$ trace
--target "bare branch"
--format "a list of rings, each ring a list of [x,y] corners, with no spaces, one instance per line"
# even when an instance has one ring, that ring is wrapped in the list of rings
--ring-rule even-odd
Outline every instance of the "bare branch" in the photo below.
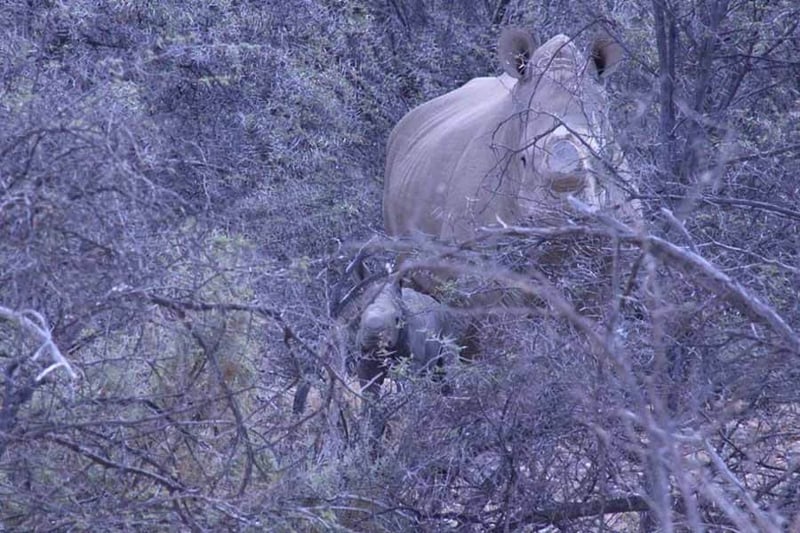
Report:
[[[690,251],[681,248],[661,238],[637,233],[623,223],[602,214],[576,199],[571,198],[572,205],[581,212],[593,216],[614,230],[621,240],[635,242],[661,260],[668,259],[691,271],[700,274],[713,285],[727,294],[737,308],[752,318],[769,326],[786,340],[795,351],[800,353],[800,337],[773,308],[763,302],[756,296],[751,294],[740,284],[721,271],[704,258]]]
[[[20,312],[14,311],[6,307],[0,306],[0,317],[12,322],[15,322],[27,331],[35,336],[41,344],[33,357],[33,361],[45,352],[48,352],[53,360],[53,364],[49,366],[36,377],[36,382],[40,382],[44,378],[53,371],[59,368],[64,368],[68,375],[73,379],[77,379],[78,376],[66,358],[62,353],[53,339],[45,318],[38,312],[31,310],[27,310]]]
[[[179,482],[171,480],[158,474],[139,468],[121,464],[110,459],[102,456],[77,443],[61,437],[49,436],[48,440],[65,447],[84,456],[93,462],[107,468],[115,469],[124,472],[146,477],[158,483],[171,491],[183,491],[187,488],[182,486]]]
[[[726,481],[735,487],[738,495],[744,502],[749,512],[755,519],[759,526],[760,531],[772,533],[779,533],[782,529],[766,516],[753,499],[742,481],[738,479],[731,471],[708,440],[704,438],[703,445],[705,451],[711,459],[713,465]],[[732,519],[739,514],[730,513]]]

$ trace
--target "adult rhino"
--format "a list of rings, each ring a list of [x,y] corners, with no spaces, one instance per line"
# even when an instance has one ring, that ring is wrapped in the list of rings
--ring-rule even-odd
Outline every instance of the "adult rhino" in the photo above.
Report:
[[[622,160],[606,118],[607,102],[602,82],[621,57],[621,48],[606,35],[595,40],[589,58],[582,56],[570,38],[559,34],[537,48],[529,33],[514,28],[503,31],[497,48],[504,72],[501,76],[476,78],[457,89],[418,106],[402,118],[389,137],[383,199],[384,226],[390,236],[412,237],[424,235],[452,242],[473,237],[478,227],[498,224],[498,219],[510,223],[529,221],[552,224],[561,221],[568,210],[567,195],[572,195],[593,206],[612,209],[628,217],[633,213],[618,172],[613,177],[607,169],[621,167]]]

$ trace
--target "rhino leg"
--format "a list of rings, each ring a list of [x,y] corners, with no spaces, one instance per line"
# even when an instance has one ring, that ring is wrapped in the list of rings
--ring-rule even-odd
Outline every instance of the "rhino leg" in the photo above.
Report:
[[[385,430],[385,419],[381,412],[377,403],[382,385],[386,377],[387,371],[386,361],[376,354],[362,354],[357,365],[357,373],[362,393],[365,398],[363,412],[369,427],[368,431],[373,445],[377,445]]]
[[[372,399],[377,399],[383,382],[385,379],[387,371],[385,361],[380,358],[370,354],[363,355],[359,360],[356,367],[358,379],[361,386],[362,393]]]

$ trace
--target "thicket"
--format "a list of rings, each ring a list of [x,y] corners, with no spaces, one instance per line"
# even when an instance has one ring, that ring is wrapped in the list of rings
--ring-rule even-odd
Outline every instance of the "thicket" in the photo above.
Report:
[[[7,0],[0,9],[0,526],[9,530],[342,530],[365,531],[704,530],[777,531],[800,528],[799,334],[800,232],[800,10],[792,0],[571,1],[289,0],[284,2],[208,1]],[[380,203],[385,141],[393,124],[410,108],[480,75],[498,72],[493,50],[502,26],[521,25],[545,39],[563,32],[585,47],[594,29],[603,25],[626,49],[626,61],[608,82],[611,118],[644,211],[643,231],[588,213],[579,222],[614,260],[610,275],[583,246],[555,271],[516,268],[521,249],[574,242],[575,229],[504,231],[471,245],[419,249],[424,261],[444,261],[470,275],[510,280],[534,294],[537,306],[481,313],[483,357],[447,370],[453,393],[444,397],[427,379],[409,377],[380,401],[390,426],[378,452],[366,444],[357,386],[347,371],[348,328],[358,306],[336,307],[351,282],[344,268],[362,249],[378,253],[368,261],[375,271],[402,245],[381,237]],[[603,287],[608,298],[595,310],[582,309],[583,287]],[[304,414],[292,412],[294,390],[308,380],[312,391]]]

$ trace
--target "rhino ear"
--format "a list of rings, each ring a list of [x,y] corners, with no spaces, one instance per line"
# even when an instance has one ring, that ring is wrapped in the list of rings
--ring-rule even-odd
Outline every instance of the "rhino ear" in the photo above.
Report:
[[[591,58],[596,70],[598,77],[602,78],[611,74],[617,68],[623,57],[624,53],[623,47],[610,35],[604,31],[596,36],[593,41],[591,49]]]
[[[501,34],[498,45],[498,54],[502,65],[505,72],[515,78],[522,79],[529,77],[529,61],[537,47],[537,45],[533,37],[529,32],[516,28],[507,28]]]

